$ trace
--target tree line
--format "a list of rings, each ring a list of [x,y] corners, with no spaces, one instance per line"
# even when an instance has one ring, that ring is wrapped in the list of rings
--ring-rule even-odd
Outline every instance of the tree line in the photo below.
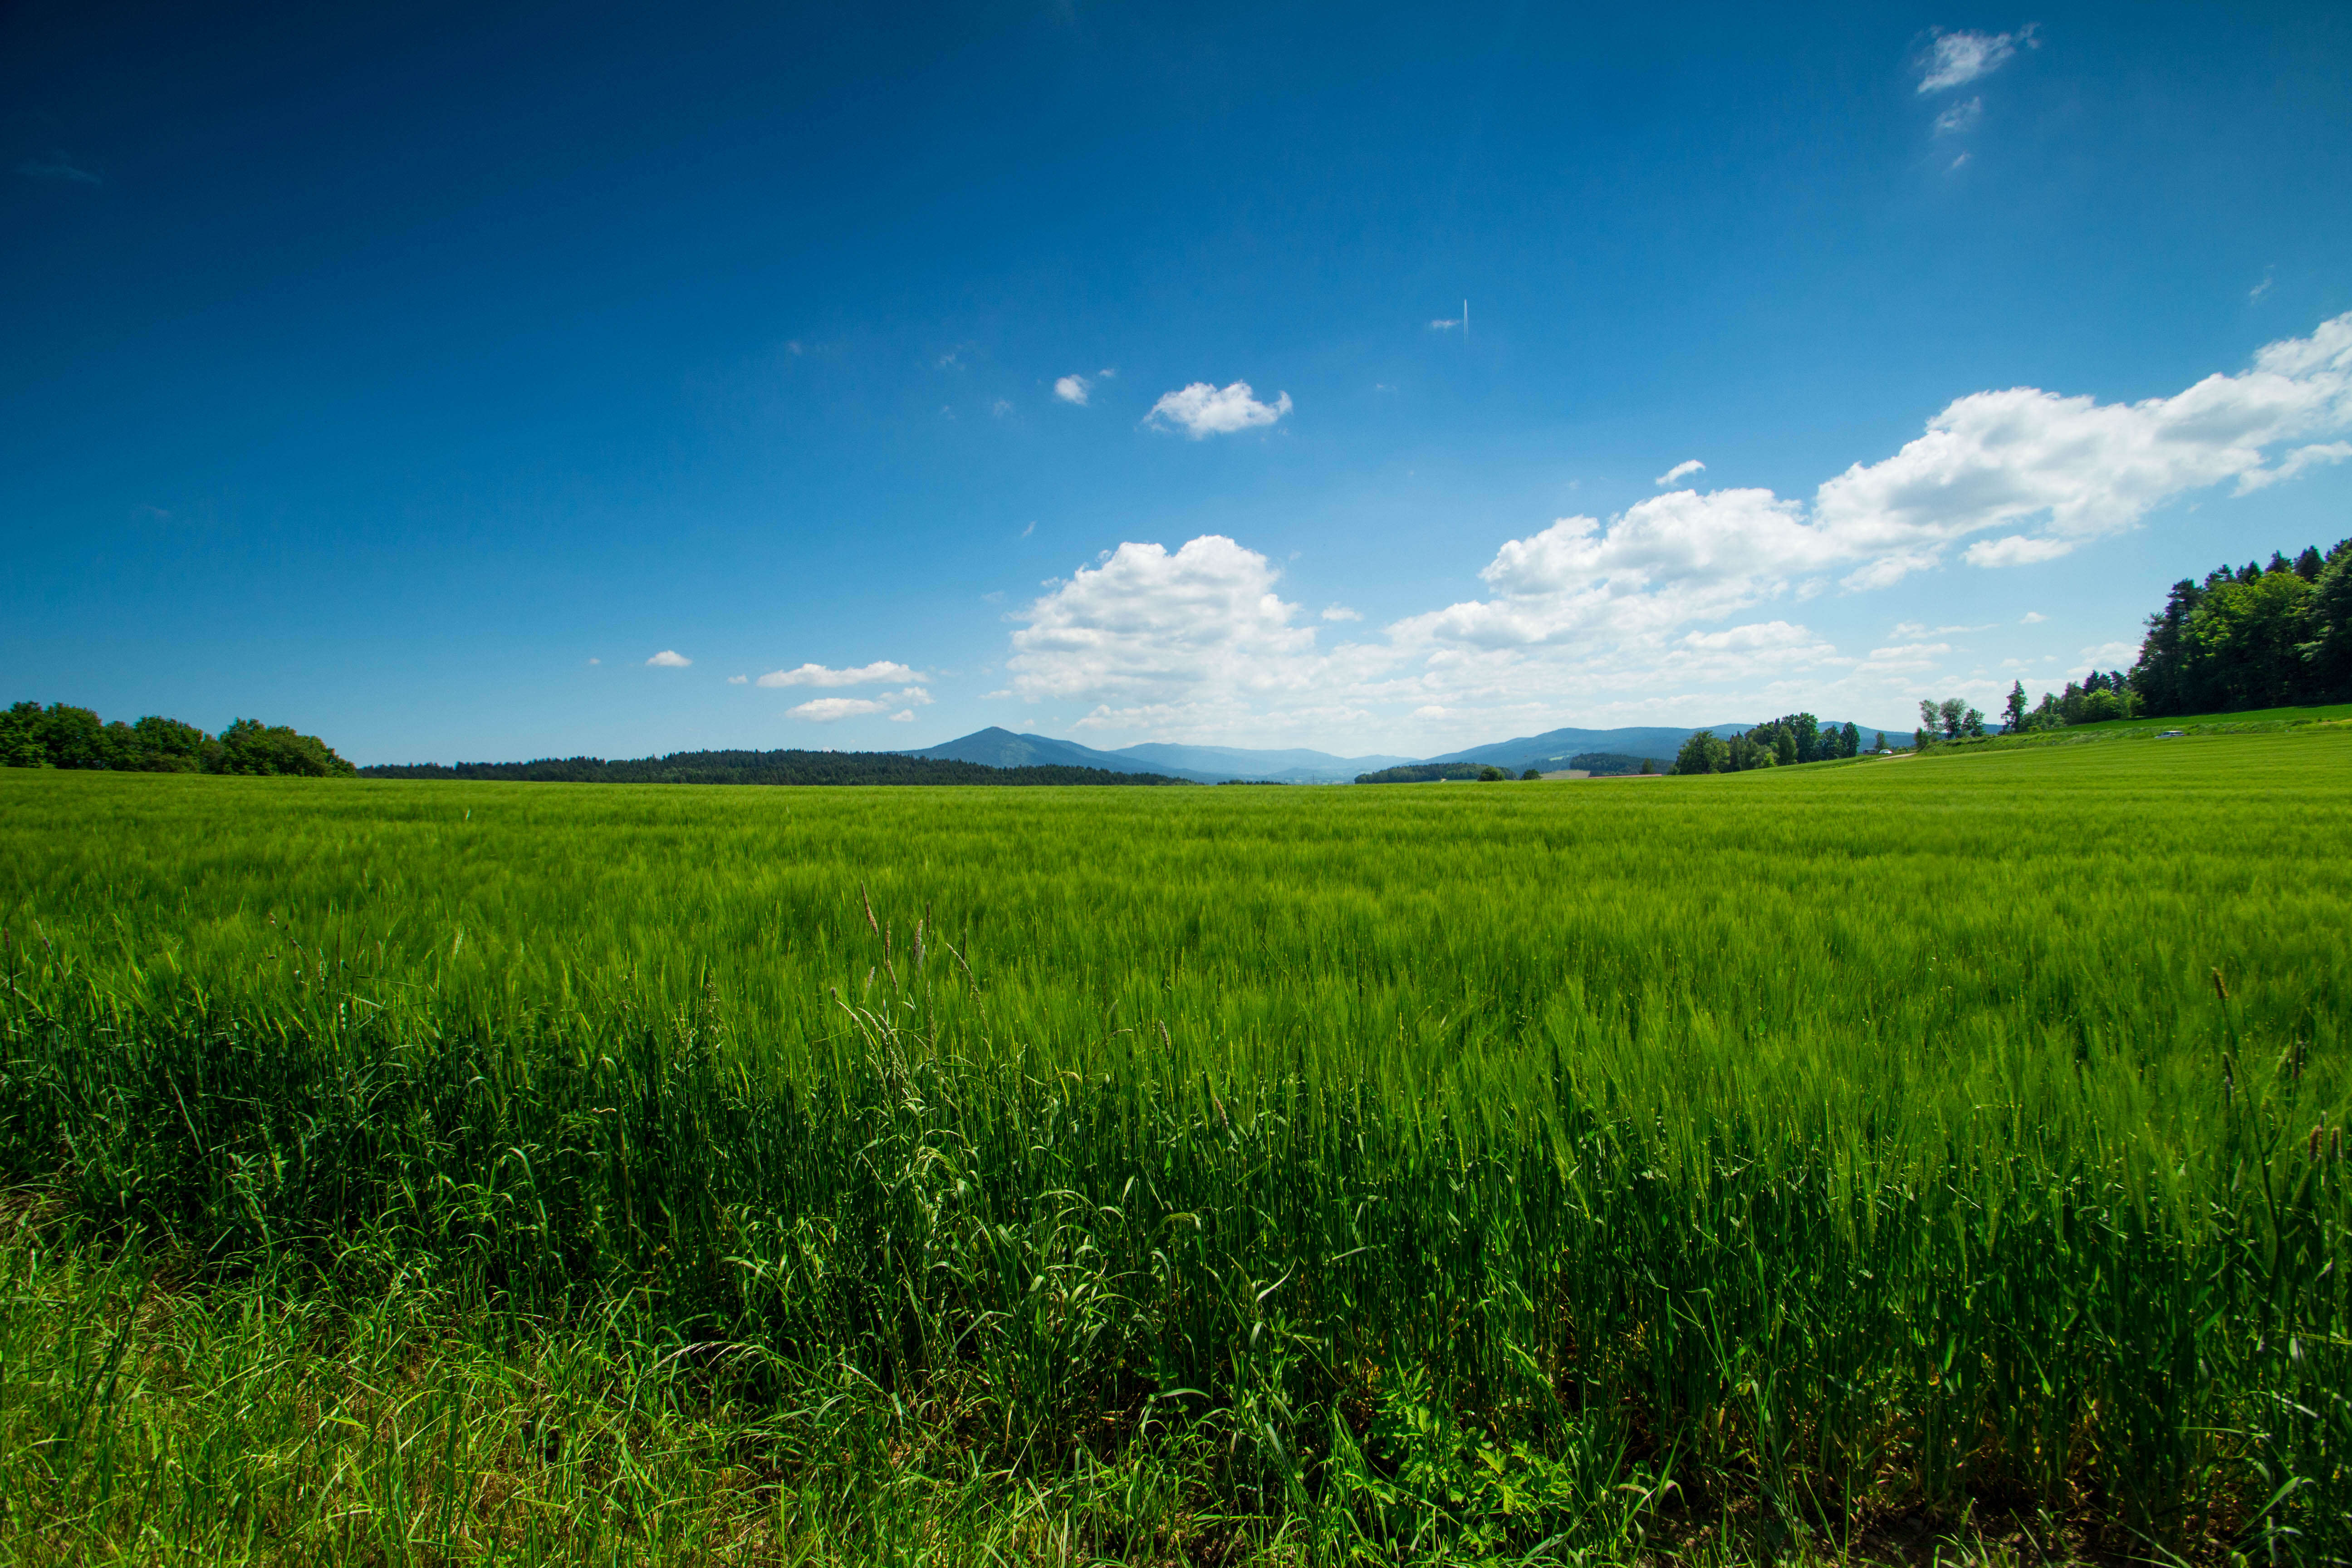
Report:
[[[2352,539],[2346,539],[2323,556],[2315,545],[2291,560],[2274,551],[2268,563],[2218,567],[2200,583],[2186,579],[2173,584],[2164,607],[2147,618],[2146,637],[2129,684],[2148,715],[2160,716],[2352,701]]]
[[[328,777],[353,775],[354,767],[317,737],[252,720],[237,719],[216,735],[180,721],[151,714],[133,722],[102,721],[95,710],[61,703],[18,701],[0,715],[0,766],[82,770]]]
[[[475,763],[370,765],[358,772],[370,778],[499,780],[522,782],[786,785],[920,784],[1066,785],[1122,784],[1171,785],[1191,782],[1157,773],[1130,773],[1087,767],[1045,764],[1003,768],[949,759],[908,756],[901,753],[781,750],[685,752],[639,759],[610,760],[583,756],[515,763]]]
[[[1853,757],[1861,753],[1863,738],[1856,725],[1825,726],[1809,711],[1771,720],[1727,739],[1712,731],[1696,731],[1682,746],[1667,773],[1677,775],[1737,772]],[[1877,749],[1885,749],[1884,733],[1877,735]]]
[[[2014,682],[2004,704],[2000,732],[2012,734],[2111,721],[2352,702],[2352,538],[2324,554],[2309,545],[2292,559],[2275,551],[2267,562],[2217,567],[2200,582],[2185,578],[2172,585],[2164,606],[2147,617],[2142,648],[2132,670],[2094,671],[2030,707],[2021,682]],[[1921,701],[1921,724],[1913,740],[1921,747],[1987,735],[1987,717],[1959,698]]]

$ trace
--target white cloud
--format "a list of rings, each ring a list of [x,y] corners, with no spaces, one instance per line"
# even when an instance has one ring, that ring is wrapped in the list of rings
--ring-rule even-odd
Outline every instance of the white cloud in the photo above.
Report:
[[[99,176],[75,163],[68,154],[61,151],[24,160],[17,166],[17,172],[27,178],[96,185],[103,184]]]
[[[1957,171],[1969,163],[1971,159],[1971,154],[1964,152],[1955,157],[1948,168],[1952,171]]]
[[[1091,384],[1087,377],[1074,374],[1057,377],[1053,385],[1054,395],[1064,402],[1078,405],[1086,405],[1088,402]]]
[[[586,662],[591,666],[597,666],[601,664],[601,658],[591,657]]]
[[[903,691],[883,694],[872,700],[837,697],[815,699],[789,709],[786,716],[819,722],[828,722],[851,718],[887,713],[893,706],[902,702],[927,705],[933,700],[922,688],[910,688]],[[913,711],[909,709],[903,713],[892,715],[894,720],[911,720]]]
[[[1274,563],[1224,535],[1202,535],[1177,550],[1132,541],[1045,590],[1013,620],[1012,690],[1025,700],[1087,704],[1080,728],[1137,731],[1165,739],[1320,736],[1429,749],[1569,722],[1668,723],[1799,708],[1898,720],[1919,695],[1996,698],[1990,670],[1954,674],[1942,661],[2000,657],[1937,639],[1987,628],[1905,621],[1884,647],[1855,656],[1798,621],[1791,609],[1821,593],[1873,591],[1955,562],[1994,567],[2050,559],[2137,525],[2152,507],[2221,482],[2268,485],[2310,464],[2352,457],[2352,314],[2258,351],[2249,370],[2211,376],[2172,396],[2117,405],[2023,387],[1958,398],[1897,452],[1832,477],[1808,500],[1755,488],[1665,490],[1606,519],[1576,515],[1499,544],[1481,574],[1483,592],[1361,635],[1282,598]]]
[[[915,717],[914,711],[910,709],[902,710],[889,716],[890,721],[895,722],[911,722]]]
[[[1001,398],[994,401],[991,405],[992,416],[1001,418],[1010,415],[1013,411],[1013,405],[1008,401]]]
[[[1116,367],[1104,367],[1098,371],[1097,374],[1099,378],[1107,380],[1115,379],[1118,374]]]
[[[1993,35],[1969,31],[1937,34],[1923,64],[1925,70],[1916,90],[1925,94],[1963,85],[1994,71],[2012,58],[2020,46],[2038,49],[2037,25],[2030,23],[2016,32]]]
[[[1465,323],[1462,319],[1433,319],[1428,323],[1431,330],[1445,331],[1462,327]]]
[[[1237,381],[1220,390],[1204,382],[1191,384],[1181,389],[1166,393],[1155,403],[1145,422],[1182,429],[1193,440],[1213,434],[1230,434],[1258,426],[1271,425],[1290,412],[1293,406],[1287,393],[1280,393],[1273,405],[1255,401],[1249,383]]]
[[[2235,493],[2243,495],[2270,484],[2296,476],[2304,469],[2319,464],[2339,462],[2352,458],[2352,443],[2336,442],[2303,446],[2285,455],[2274,468],[2251,470],[2240,476]]]
[[[2213,374],[2172,397],[2111,405],[2022,387],[1963,396],[1930,421],[1926,433],[1878,464],[1857,465],[1819,488],[1813,519],[1832,554],[1860,560],[1849,586],[1882,585],[1939,560],[1945,546],[1969,535],[2026,524],[2032,531],[1978,543],[1967,556],[1976,565],[2014,564],[2053,558],[2087,541],[2132,528],[2151,508],[2189,491],[2234,479],[2241,493],[2291,476],[2313,462],[2336,460],[2341,444],[2294,447],[2265,468],[2266,448],[2352,427],[2352,312],[2325,322],[2308,338],[2275,342],[2256,353],[2252,368],[2234,375]]]
[[[1327,622],[1354,622],[1362,620],[1360,613],[1346,606],[1334,604],[1325,608],[1320,614],[1320,618]]]
[[[848,718],[872,715],[887,711],[888,704],[883,701],[846,698],[822,698],[804,702],[787,710],[787,716],[819,722],[828,722]]]
[[[886,660],[878,660],[866,666],[835,669],[810,662],[791,669],[772,671],[758,678],[757,684],[765,688],[808,686],[823,688],[875,684],[912,679],[916,672],[906,665]]]
[[[689,667],[693,661],[673,650],[665,649],[646,659],[646,664],[649,667],[674,668],[682,668]]]
[[[1680,461],[1654,479],[1654,485],[1663,488],[1706,470],[1705,463],[1696,458]]]
[[[2264,277],[2248,292],[2249,302],[2259,300],[2273,288],[2273,269],[2266,268]]]
[[[1982,98],[1978,96],[1953,104],[1939,114],[1934,123],[1934,133],[1940,135],[1961,133],[1972,129],[1982,117]]]
[[[740,674],[727,678],[728,684],[747,684],[749,677]]]
[[[2029,625],[2042,624],[2049,618],[2039,612],[2029,611],[2021,619],[2021,624]]]

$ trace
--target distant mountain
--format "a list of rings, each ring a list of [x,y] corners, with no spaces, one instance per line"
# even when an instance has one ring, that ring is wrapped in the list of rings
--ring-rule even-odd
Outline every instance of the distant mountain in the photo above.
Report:
[[[1670,763],[1696,727],[1633,727],[1606,730],[1568,728],[1482,745],[1427,759],[1433,763],[1487,763],[1510,770],[1567,768],[1570,758],[1580,753],[1606,752]],[[1750,726],[1735,723],[1709,727],[1728,737]]]
[[[1307,784],[1349,782],[1360,773],[1413,760],[1384,755],[1347,758],[1307,749],[1258,750],[1148,742],[1106,752],[1069,742],[992,727],[908,755],[949,759],[1000,767],[1049,765],[1079,766],[1132,773],[1150,773],[1208,783],[1234,779]]]
[[[1568,768],[1576,753],[1612,752],[1671,763],[1684,742],[1697,728],[1706,728],[1727,739],[1753,727],[1752,723],[1736,722],[1701,727],[1633,727],[1607,730],[1565,729],[1491,743],[1428,759],[1433,763],[1480,762],[1518,772],[1529,767],[1549,770]],[[1881,731],[1876,727],[1856,723],[1866,747]],[[1844,721],[1827,721],[1822,728],[1841,727]],[[1911,731],[1888,729],[1883,732],[1907,736]]]
[[[1134,758],[1161,772],[1200,773],[1223,778],[1263,779],[1303,783],[1348,782],[1361,773],[1412,762],[1412,758],[1382,754],[1344,757],[1308,749],[1261,750],[1161,743],[1144,743],[1119,749],[1115,754]]]
[[[904,753],[919,758],[951,760],[993,767],[1060,766],[1082,767],[1138,773],[1159,773],[1199,782],[1218,782],[1230,774],[1206,774],[1189,770],[1160,767],[1137,757],[1095,750],[1076,743],[1033,734],[1018,734],[999,727],[991,727],[938,745]]]
[[[1205,784],[1234,779],[1301,784],[1347,783],[1364,773],[1414,764],[1484,763],[1519,773],[1531,766],[1543,771],[1567,770],[1579,754],[1604,752],[1670,763],[1694,728],[1679,726],[1556,730],[1427,758],[1381,754],[1346,757],[1307,749],[1263,750],[1149,742],[1105,752],[1066,741],[992,727],[931,747],[902,753],[912,757],[951,760],[998,768],[1056,766],[1159,774]],[[1746,731],[1752,724],[1734,722],[1707,727],[1727,738]],[[1866,746],[1879,731],[1872,726],[1859,725]]]

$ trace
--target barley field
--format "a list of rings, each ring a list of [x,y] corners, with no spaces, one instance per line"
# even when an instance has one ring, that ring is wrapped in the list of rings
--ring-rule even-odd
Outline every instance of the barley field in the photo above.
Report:
[[[764,789],[243,779],[0,770],[0,1560],[1394,1562],[1874,1559],[2352,1561],[2352,1247],[2341,1124],[2352,1107],[2352,729],[2326,727],[1852,762],[1698,779],[1304,789]]]

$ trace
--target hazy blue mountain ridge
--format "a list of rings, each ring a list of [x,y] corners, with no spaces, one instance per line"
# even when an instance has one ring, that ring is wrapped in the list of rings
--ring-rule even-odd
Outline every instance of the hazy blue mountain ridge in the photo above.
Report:
[[[1209,784],[1234,779],[1306,784],[1349,783],[1360,773],[1417,763],[1483,763],[1517,772],[1532,767],[1547,771],[1565,769],[1578,753],[1612,752],[1670,763],[1694,728],[1654,726],[1598,730],[1570,728],[1502,741],[1428,758],[1382,754],[1345,757],[1305,748],[1257,749],[1148,742],[1108,752],[1072,742],[992,727],[905,754],[1009,767],[1061,765],[1164,774]],[[1727,739],[1754,726],[1734,721],[1706,727]],[[1866,746],[1880,733],[1878,727],[1859,724]]]

